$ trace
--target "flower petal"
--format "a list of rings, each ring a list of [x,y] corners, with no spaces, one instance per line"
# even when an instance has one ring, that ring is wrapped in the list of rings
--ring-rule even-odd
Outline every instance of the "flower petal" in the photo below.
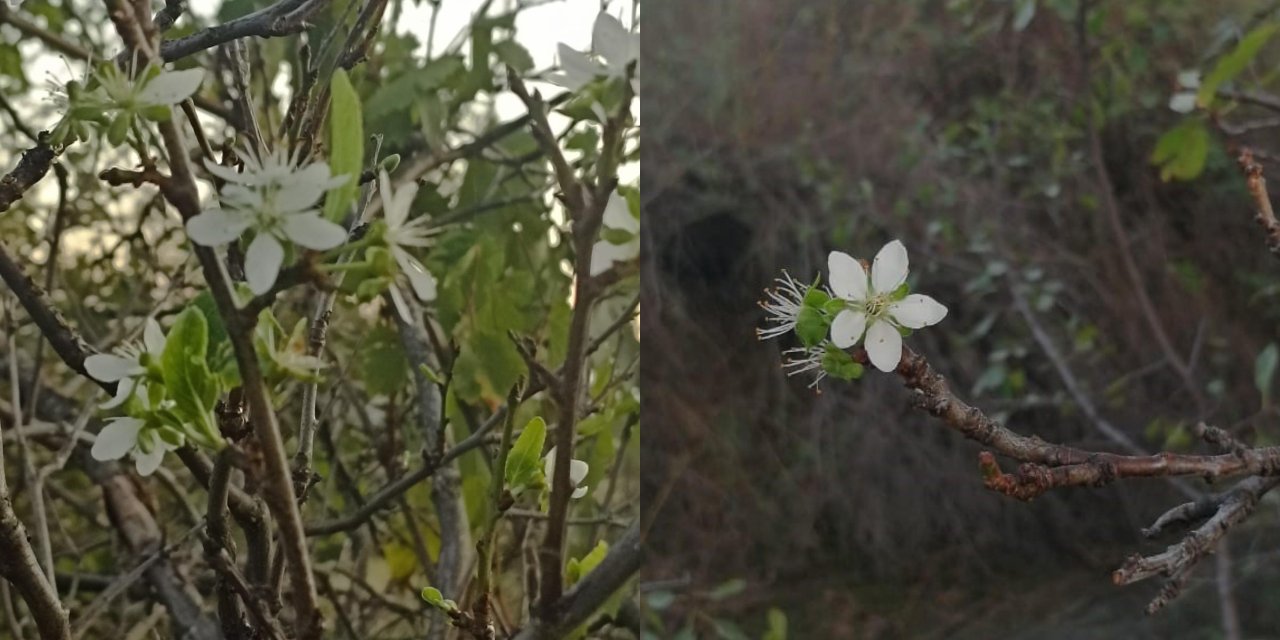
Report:
[[[632,215],[628,204],[625,198],[613,191],[610,196],[603,214],[603,226],[623,230],[635,234],[640,232],[640,221]]]
[[[902,300],[891,304],[888,310],[889,314],[901,325],[910,329],[917,329],[934,325],[941,321],[947,315],[948,309],[929,296],[921,294],[911,294]]]
[[[135,450],[134,455],[135,464],[138,474],[144,476],[148,476],[155,472],[160,466],[167,450],[158,436],[151,435],[151,443],[150,451],[144,453],[141,449]]]
[[[407,324],[413,325],[413,320],[412,313],[398,286],[394,282],[389,286],[388,291],[396,308],[398,313],[403,321]]]
[[[253,241],[246,252],[245,261],[245,273],[247,282],[251,290],[256,294],[260,295],[269,291],[276,280],[284,258],[284,249],[276,238],[269,233],[261,232]]]
[[[136,444],[138,433],[144,423],[141,419],[129,417],[111,418],[107,425],[99,432],[91,449],[91,456],[97,460],[116,460],[127,454]]]
[[[129,398],[132,395],[136,382],[134,378],[123,378],[118,381],[115,395],[109,400],[99,405],[100,409],[112,409],[123,405]]]
[[[1168,105],[1171,110],[1178,113],[1190,113],[1196,109],[1198,102],[1197,92],[1187,91],[1175,93],[1171,98]]]
[[[902,337],[896,328],[886,321],[880,320],[872,323],[867,332],[865,346],[872,364],[884,372],[891,372],[895,370],[901,358],[902,348]]]
[[[582,486],[575,489],[571,496],[572,499],[579,499],[585,496],[590,488]]]
[[[165,345],[165,335],[159,323],[153,318],[148,317],[144,325],[144,342],[147,353],[157,356],[163,352]]]
[[[558,55],[560,67],[563,72],[547,77],[550,81],[572,91],[576,91],[586,84],[590,82],[598,75],[603,73],[604,69],[584,53],[560,43],[558,47]]]
[[[144,104],[155,105],[172,105],[180,102],[191,96],[199,87],[204,78],[205,70],[197,67],[192,69],[163,72],[148,82],[138,95],[138,100]]]
[[[589,465],[584,461],[576,459],[572,459],[570,465],[570,477],[571,485],[576,486],[580,485],[585,479],[589,472]]]
[[[908,259],[906,249],[899,240],[893,240],[882,248],[874,258],[871,269],[871,278],[872,290],[877,293],[888,293],[894,291],[905,282],[908,274]]]
[[[112,354],[95,354],[86,358],[84,363],[86,371],[95,379],[102,382],[114,382],[126,377],[139,374],[145,371],[139,366],[137,359],[127,358]]]
[[[843,349],[853,346],[862,336],[866,327],[866,313],[847,309],[841,311],[831,323],[831,340],[836,347]]]
[[[629,60],[630,52],[630,33],[618,19],[602,11],[597,17],[593,26],[592,50],[606,59],[611,67],[615,70],[624,69]]]
[[[309,249],[318,250],[325,250],[335,247],[344,243],[348,236],[346,230],[341,226],[314,213],[306,213],[285,216],[282,224],[285,235],[294,242]]]
[[[235,212],[219,209],[211,209],[203,212],[190,219],[186,224],[187,234],[194,243],[204,246],[220,246],[231,242],[238,238],[249,227],[249,222],[244,215]]]
[[[401,269],[407,276],[416,296],[425,303],[435,300],[437,293],[437,282],[432,274],[416,258],[400,247],[393,247],[394,255]]]
[[[211,160],[206,160],[204,166],[215,176],[227,182],[236,183],[246,183],[252,180],[252,176],[250,175],[238,172],[232,168],[217,163]]]
[[[829,255],[828,261],[829,279],[832,289],[837,296],[844,299],[854,301],[861,301],[867,298],[867,275],[865,270],[859,262],[851,256],[843,252],[833,250]]]

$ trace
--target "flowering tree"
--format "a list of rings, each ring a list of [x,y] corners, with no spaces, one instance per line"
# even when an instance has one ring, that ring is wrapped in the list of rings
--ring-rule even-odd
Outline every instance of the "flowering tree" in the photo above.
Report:
[[[615,621],[640,558],[635,489],[639,410],[637,384],[638,189],[618,180],[638,163],[638,35],[614,16],[636,17],[636,5],[598,15],[587,51],[561,46],[558,72],[539,71],[514,30],[526,3],[475,3],[473,21],[451,45],[437,49],[434,17],[422,53],[418,35],[397,32],[402,3],[283,0],[263,6],[233,0],[223,5],[217,24],[201,24],[176,0],[159,9],[131,0],[73,7],[32,0],[17,8],[0,6],[0,24],[21,34],[20,45],[0,45],[0,96],[11,168],[0,182],[6,399],[0,407],[0,596],[13,637],[71,638],[87,633],[133,633],[168,623],[170,636],[191,638],[450,637],[570,638]],[[77,61],[85,72],[55,82],[49,114],[32,107],[27,69],[52,51]],[[511,94],[523,110],[505,122],[491,106]],[[525,83],[540,78],[566,89],[549,100]]]

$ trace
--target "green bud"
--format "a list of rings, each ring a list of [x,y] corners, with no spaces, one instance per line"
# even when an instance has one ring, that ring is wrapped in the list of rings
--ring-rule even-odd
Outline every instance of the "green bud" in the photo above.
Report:
[[[382,160],[379,165],[380,168],[390,173],[394,172],[399,165],[401,158],[399,154],[391,154]]]
[[[120,112],[114,119],[109,126],[107,134],[108,141],[114,146],[118,146],[124,143],[127,138],[132,122],[132,114],[129,112]]]

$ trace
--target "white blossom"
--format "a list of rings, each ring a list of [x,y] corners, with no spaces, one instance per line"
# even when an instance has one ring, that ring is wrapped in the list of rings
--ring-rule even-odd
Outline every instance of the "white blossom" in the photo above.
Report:
[[[575,488],[571,496],[572,499],[578,499],[586,495],[588,487],[579,485],[584,481],[589,472],[589,465],[584,460],[572,459],[570,463],[570,485]],[[555,462],[556,448],[552,447],[544,457],[544,473],[549,486],[553,477]]]
[[[245,253],[245,274],[248,285],[255,294],[265,293],[273,286],[283,263],[285,252],[282,240],[313,250],[327,250],[342,244],[348,233],[339,225],[322,217],[317,205],[327,191],[343,185],[350,176],[331,177],[329,167],[323,161],[299,167],[282,152],[277,151],[258,158],[247,152],[243,154],[244,171],[239,173],[212,162],[205,163],[210,172],[227,182],[221,193],[222,208],[209,208],[187,222],[187,230],[192,241],[205,246],[218,246],[232,242],[250,228],[257,233]]]
[[[97,89],[85,95],[86,104],[97,104],[103,108],[112,108],[133,112],[137,112],[156,107],[168,107],[189,98],[198,89],[204,78],[205,70],[200,68],[172,71],[165,71],[153,66],[149,66],[132,77],[117,65],[108,64],[93,74],[99,84]]]
[[[144,325],[143,340],[141,344],[135,343],[118,346],[112,354],[95,354],[86,358],[84,363],[85,369],[92,378],[102,382],[117,382],[117,389],[115,396],[99,407],[106,409],[118,407],[126,401],[146,376],[148,363],[158,359],[163,352],[165,344],[165,335],[155,318],[148,318]]]
[[[422,216],[409,220],[410,209],[418,188],[416,183],[406,186],[395,192],[387,172],[383,170],[379,174],[380,189],[386,225],[386,230],[383,236],[393,256],[417,297],[424,302],[434,301],[437,293],[437,283],[434,277],[417,258],[407,249],[427,247],[429,241],[425,225],[427,218]],[[407,322],[412,322],[412,314],[397,285],[393,282],[389,292],[402,318]]]
[[[1168,108],[1179,113],[1188,113],[1195,110],[1198,105],[1198,90],[1200,86],[1200,73],[1196,69],[1179,72],[1177,81],[1179,89],[1170,99]]]
[[[640,252],[640,221],[630,213],[629,207],[625,198],[615,192],[611,193],[603,214],[603,228],[621,231],[629,234],[628,239],[620,244],[614,244],[605,239],[598,240],[593,247],[590,272],[593,277],[607,270],[615,262],[623,262],[636,259]]]
[[[883,247],[874,259],[869,276],[861,263],[843,252],[834,251],[829,254],[829,278],[834,295],[847,302],[846,308],[838,313],[831,325],[831,341],[842,350],[852,346],[865,336],[865,346],[872,364],[882,371],[889,372],[896,368],[901,358],[902,340],[899,328],[917,329],[937,324],[947,315],[947,309],[931,297],[914,293],[898,300],[894,294],[906,281],[908,273],[908,256],[901,242],[894,240]]]
[[[638,94],[640,39],[639,34],[627,30],[618,19],[602,11],[597,17],[593,26],[592,45],[589,52],[579,51],[561,42],[558,47],[558,56],[560,71],[549,76],[548,81],[575,92],[598,77],[625,78],[628,64],[636,63],[632,85]]]
[[[145,420],[130,416],[110,418],[108,424],[99,432],[91,449],[91,454],[94,459],[103,461],[120,459],[129,454],[133,456],[138,474],[145,476],[152,474],[160,465],[166,452],[176,449],[181,445],[170,442],[163,437],[159,427],[149,425]],[[151,410],[161,409],[165,407],[151,405],[145,386],[138,386],[137,391],[139,399]]]

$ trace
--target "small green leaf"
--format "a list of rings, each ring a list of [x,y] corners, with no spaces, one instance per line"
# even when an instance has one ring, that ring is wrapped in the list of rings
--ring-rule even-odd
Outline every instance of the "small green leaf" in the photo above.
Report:
[[[802,307],[798,313],[795,332],[805,347],[813,347],[821,343],[827,336],[829,329],[829,321],[826,315],[819,309],[807,305]]]
[[[533,68],[534,62],[527,50],[521,45],[511,40],[504,40],[493,45],[493,50],[502,62],[519,73],[524,73]]]
[[[336,176],[351,176],[344,186],[329,191],[325,201],[324,214],[328,220],[340,221],[346,216],[349,205],[354,201],[359,189],[358,180],[363,165],[364,145],[363,124],[360,99],[344,70],[338,69],[333,76],[330,87],[331,94],[329,163],[332,174]]]
[[[1242,72],[1257,55],[1262,47],[1280,27],[1280,23],[1263,23],[1244,36],[1234,50],[1220,58],[1213,70],[1203,80],[1197,96],[1199,104],[1206,106],[1212,105],[1218,89],[1222,84],[1229,82]]]
[[[513,444],[508,456],[504,473],[505,485],[513,496],[517,496],[522,492],[536,485],[536,480],[540,477],[542,452],[546,434],[546,423],[541,417],[534,417],[526,426]]]
[[[1190,180],[1198,176],[1203,170],[1209,149],[1210,135],[1203,123],[1198,120],[1188,120],[1164,134],[1158,141],[1151,157],[1151,162],[1160,167],[1161,180],[1166,181],[1171,179]]]
[[[1257,357],[1255,363],[1255,384],[1263,398],[1264,406],[1269,404],[1272,384],[1280,357],[1280,351],[1275,343],[1270,343]]]
[[[359,354],[361,365],[361,376],[364,381],[366,390],[370,395],[389,395],[402,388],[408,381],[408,363],[397,333],[388,327],[378,326],[363,339]]]
[[[734,578],[726,581],[720,584],[709,592],[708,596],[711,600],[720,601],[739,594],[746,590],[747,584],[745,580],[738,578]]]
[[[608,554],[609,545],[601,539],[591,551],[580,559],[570,559],[566,569],[566,587],[577,583],[599,565]]]
[[[453,600],[445,599],[439,590],[433,587],[425,587],[421,592],[421,596],[429,605],[446,612],[454,612],[458,610],[457,604]]]
[[[853,360],[852,356],[844,350],[836,347],[832,344],[828,344],[825,351],[822,361],[823,370],[833,377],[843,380],[852,380],[860,378],[864,371],[863,366]]]
[[[165,347],[160,359],[164,384],[170,398],[174,400],[176,412],[182,419],[196,426],[197,432],[192,434],[197,440],[208,446],[216,446],[220,440],[212,421],[212,413],[219,391],[216,380],[208,366],[206,358],[208,346],[208,326],[202,311],[193,307],[187,307],[177,318],[166,339]]]
[[[771,607],[767,613],[767,629],[765,633],[762,637],[762,640],[787,640],[787,617],[783,611],[775,607]]]

